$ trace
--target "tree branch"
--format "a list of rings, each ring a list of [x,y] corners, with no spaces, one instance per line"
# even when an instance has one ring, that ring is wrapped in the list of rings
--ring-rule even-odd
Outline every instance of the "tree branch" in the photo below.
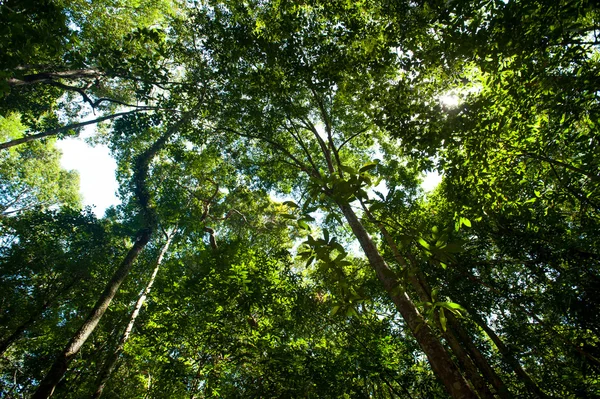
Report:
[[[116,118],[134,113],[159,109],[160,108],[148,107],[141,107],[130,111],[118,113],[97,118],[93,120],[77,123],[48,130],[44,132],[24,137],[6,142],[0,144],[0,150],[9,148],[17,145],[51,136],[67,131],[80,128],[89,125]]]

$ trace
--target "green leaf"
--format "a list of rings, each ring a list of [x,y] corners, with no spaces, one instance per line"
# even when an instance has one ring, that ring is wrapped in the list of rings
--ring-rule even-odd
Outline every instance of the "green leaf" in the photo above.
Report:
[[[351,175],[355,175],[357,173],[355,169],[351,167],[346,165],[342,165],[341,167],[342,171],[343,171]]]
[[[439,313],[439,318],[442,330],[445,332],[446,332],[447,328],[447,319],[444,312],[444,308],[440,308]]]
[[[282,204],[292,208],[298,209],[300,208],[298,204],[297,204],[293,201],[286,201],[282,203]]]
[[[418,243],[426,249],[431,249],[431,245],[424,240],[423,238],[419,237],[417,241],[418,241]]]
[[[372,162],[365,164],[359,169],[359,173],[361,173],[374,169],[378,166],[379,162]]]
[[[303,230],[308,230],[310,229],[308,224],[303,220],[299,220],[297,223],[298,227]]]
[[[305,264],[305,267],[307,267],[311,265],[315,259],[315,256],[313,255],[311,256],[307,259],[307,260]]]
[[[465,308],[464,308],[460,305],[456,303],[450,302],[443,302],[438,305],[441,307],[447,308],[447,309],[460,316],[462,316],[462,313],[466,314],[467,312]]]
[[[445,246],[439,249],[443,252],[454,253],[459,253],[464,252],[463,246],[464,242],[462,241],[455,241],[445,245]]]

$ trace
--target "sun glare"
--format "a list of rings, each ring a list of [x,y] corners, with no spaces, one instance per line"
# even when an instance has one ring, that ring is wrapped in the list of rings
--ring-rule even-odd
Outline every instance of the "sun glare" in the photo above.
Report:
[[[453,93],[448,93],[441,95],[439,98],[441,105],[447,108],[453,108],[457,107],[460,103],[460,99],[459,96]]]

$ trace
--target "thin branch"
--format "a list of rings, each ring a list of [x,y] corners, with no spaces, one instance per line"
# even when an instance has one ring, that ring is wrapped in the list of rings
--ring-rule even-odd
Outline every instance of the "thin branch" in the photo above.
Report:
[[[99,78],[105,74],[96,68],[90,68],[88,69],[81,69],[56,72],[45,72],[27,75],[26,75],[21,78],[10,78],[5,81],[11,86],[19,86],[30,85],[38,83],[44,83],[55,82],[55,79],[82,79]]]
[[[272,146],[280,151],[286,156],[293,161],[293,166],[300,168],[304,172],[309,176],[313,176],[318,177],[313,173],[311,173],[310,169],[295,157],[286,149],[280,144],[266,137],[262,136],[257,136],[242,132],[231,128],[225,127],[221,127],[220,129],[243,137],[251,139],[255,139],[267,142]]]
[[[130,104],[123,101],[118,100],[105,97],[99,98],[94,101],[89,96],[85,91],[85,90],[89,88],[89,85],[84,88],[79,87],[75,86],[71,86],[55,81],[48,81],[47,84],[67,90],[76,92],[82,96],[83,100],[91,106],[94,111],[101,103],[106,102],[117,104],[124,106],[130,107],[141,107],[135,104]],[[141,106],[142,107],[146,106]]]
[[[593,201],[574,190],[569,185],[565,183],[556,170],[553,163],[549,163],[553,173],[558,180],[560,185],[564,187],[567,191],[581,202],[586,203],[594,208],[595,211],[599,211],[600,207]]]
[[[310,152],[302,139],[301,134],[292,120],[288,116],[287,118],[290,124],[291,130],[289,128],[287,129],[290,134],[294,139],[301,147],[306,155],[309,162],[317,174],[321,177],[319,170],[311,156]]]
[[[527,157],[538,160],[557,165],[572,171],[583,175],[587,177],[591,180],[595,182],[600,182],[600,177],[594,174],[588,172],[582,169],[576,167],[564,162],[548,157],[541,155],[534,154],[529,152],[524,152],[520,155]]]
[[[355,138],[356,137],[364,133],[369,129],[367,128],[364,129],[352,135],[347,139],[343,141],[339,147],[337,149],[338,153],[342,149],[344,145],[345,145]]]
[[[316,139],[326,160],[327,166],[330,173],[334,172],[333,164],[331,159],[331,155],[324,140],[321,138],[314,124],[307,119],[300,117],[300,121],[302,122],[303,127],[312,132]]]
[[[330,149],[333,153],[338,167],[338,172],[341,178],[343,177],[343,173],[341,160],[340,160],[338,151],[336,149],[332,133],[332,123],[328,113],[322,100],[312,86],[311,90],[314,99],[318,107],[325,125],[325,128]]]

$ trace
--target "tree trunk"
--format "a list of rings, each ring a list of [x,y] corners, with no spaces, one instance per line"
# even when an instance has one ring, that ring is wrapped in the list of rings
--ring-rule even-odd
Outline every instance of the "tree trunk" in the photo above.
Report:
[[[120,355],[123,350],[124,346],[130,335],[140,311],[145,302],[147,296],[151,290],[158,272],[164,256],[169,248],[172,239],[176,232],[175,228],[172,233],[168,235],[167,240],[162,249],[156,261],[155,267],[147,284],[137,301],[130,316],[129,321],[115,349],[109,355],[104,363],[103,367],[98,376],[96,382],[97,389],[92,396],[92,398],[97,398],[101,397],[104,388],[115,368],[115,366]]]
[[[185,123],[190,119],[193,114],[194,110],[190,110],[177,122],[168,128],[166,132],[145,151],[135,159],[134,168],[134,173],[132,177],[136,199],[141,209],[140,213],[146,227],[139,232],[137,240],[109,282],[101,296],[83,325],[75,334],[57,359],[32,398],[37,399],[45,399],[51,396],[56,386],[66,372],[69,363],[74,357],[98,324],[99,320],[103,316],[122,283],[128,274],[136,258],[149,241],[157,222],[156,210],[150,204],[151,196],[146,184],[150,163],[153,158],[164,146],[172,135]]]
[[[452,313],[448,313],[448,322],[452,329],[456,332],[460,339],[466,347],[466,349],[485,378],[492,383],[498,395],[503,399],[511,399],[513,396],[504,383],[501,378],[491,366],[488,361],[473,342],[465,329]]]
[[[438,318],[436,317],[436,324],[439,330],[459,362],[466,375],[467,379],[471,382],[472,386],[481,398],[492,399],[496,398],[490,390],[486,382],[479,373],[476,366],[451,329],[444,331]],[[417,276],[409,271],[409,281],[416,292],[421,302],[433,302],[431,295],[431,291],[428,286],[423,284]],[[395,254],[400,255],[395,244],[392,249]],[[447,320],[452,317],[451,312],[447,312]]]
[[[485,322],[475,315],[473,319],[486,333],[494,343],[505,360],[513,369],[513,370],[523,382],[529,391],[539,398],[543,399],[547,399],[550,397],[543,392],[530,376],[522,367],[518,361],[498,336]]]
[[[94,330],[118,291],[119,287],[127,276],[134,262],[151,237],[152,229],[148,228],[141,231],[138,238],[107,285],[96,304],[84,323],[71,339],[61,354],[60,354],[33,396],[32,399],[45,399],[50,397],[53,393],[56,386],[60,381],[66,372],[68,365],[77,354],[89,336]]]
[[[467,357],[466,369],[473,384],[485,391],[489,392],[487,386],[483,387],[486,383],[481,377],[482,374],[495,389],[497,394],[503,399],[510,399],[512,396],[505,384],[491,366],[487,360],[474,344],[466,331],[452,312],[447,312],[446,314],[450,331],[450,337],[444,336],[449,342],[455,355],[461,360]],[[420,270],[416,270],[415,274],[409,277],[414,288],[415,286],[417,291],[421,290],[420,297],[423,295],[427,301],[431,301],[431,289],[427,283],[423,274]],[[462,346],[455,334],[457,334],[463,344]],[[475,363],[481,374],[481,376],[475,368]],[[456,350],[454,346],[459,346]],[[456,352],[462,352],[461,354]]]
[[[12,343],[18,339],[21,335],[29,326],[35,322],[36,318],[37,317],[31,316],[29,319],[17,327],[17,329],[9,336],[3,340],[0,344],[0,356],[4,354],[5,351],[9,348]]]
[[[11,344],[19,338],[27,328],[36,322],[38,318],[41,318],[44,311],[48,309],[61,295],[69,291],[80,279],[80,277],[76,277],[70,281],[70,282],[59,289],[57,293],[43,303],[43,304],[34,314],[30,316],[30,318],[18,326],[16,330],[9,336],[0,343],[0,357],[9,348]]]
[[[400,285],[397,277],[387,264],[379,252],[376,246],[349,204],[339,204],[340,208],[378,277],[387,293],[389,294],[423,351],[426,355],[433,370],[441,381],[450,395],[456,399],[476,399],[477,395],[473,392],[450,357],[446,350],[432,331],[407,294]]]
[[[500,378],[491,367],[485,358],[472,342],[470,338],[460,323],[451,312],[447,312],[447,319],[452,330],[443,333],[453,352],[465,370],[469,379],[478,393],[483,398],[494,398],[493,394],[489,389],[486,382],[477,371],[477,367],[481,372],[495,388],[498,395],[503,399],[510,399],[510,393]],[[402,256],[395,242],[385,227],[375,219],[363,205],[371,221],[377,225],[386,242],[392,251],[394,257],[399,264],[404,267],[411,267],[412,270],[408,274],[411,285],[422,302],[432,302],[431,294],[431,290],[422,272],[416,268],[416,262],[414,258],[409,256],[410,263]],[[461,345],[454,333],[458,334],[463,343],[466,348]],[[438,326],[442,332],[443,330],[438,320]]]

